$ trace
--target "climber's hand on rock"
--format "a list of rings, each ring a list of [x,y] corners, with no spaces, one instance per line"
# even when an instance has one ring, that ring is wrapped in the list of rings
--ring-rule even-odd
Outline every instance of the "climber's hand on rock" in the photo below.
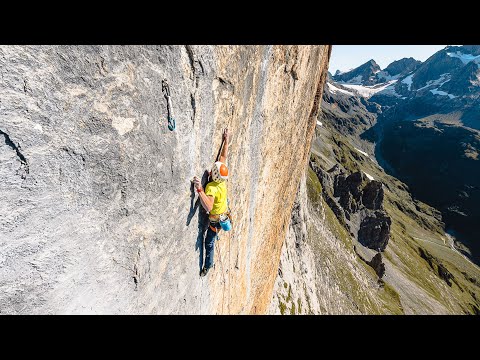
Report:
[[[201,184],[200,179],[196,176],[194,176],[193,181],[195,189],[197,189],[197,190],[201,188]]]
[[[226,140],[224,141],[228,143],[229,137],[228,128],[225,128],[223,132],[223,139]]]

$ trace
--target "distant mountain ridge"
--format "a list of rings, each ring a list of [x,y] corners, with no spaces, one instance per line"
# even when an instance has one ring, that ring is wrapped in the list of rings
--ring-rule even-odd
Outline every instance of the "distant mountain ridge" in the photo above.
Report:
[[[384,71],[390,75],[393,76],[399,75],[406,74],[412,71],[413,71],[420,66],[422,62],[413,58],[414,57],[409,57],[411,58],[405,58],[395,61],[391,63],[386,67]]]
[[[388,65],[383,71],[378,64],[372,59],[354,69],[344,72],[337,71],[332,78],[336,82],[349,84],[371,86],[391,80],[396,79],[413,71],[420,66],[421,62],[411,57],[397,60]]]
[[[480,111],[480,45],[466,45],[464,46],[448,46],[438,51],[425,61],[421,62],[412,58],[406,58],[392,62],[384,70],[380,70],[377,64],[372,60],[356,68],[344,73],[337,72],[330,80],[330,86],[340,87],[356,95],[369,99],[385,108],[394,106],[396,111],[415,117],[436,113],[442,113],[461,112],[456,121],[466,126],[480,130],[480,119],[478,115]]]
[[[336,73],[333,77],[334,80],[338,82],[343,82],[353,84],[373,85],[377,83],[376,74],[381,71],[380,66],[372,59],[354,69],[347,72],[342,73],[338,71]]]

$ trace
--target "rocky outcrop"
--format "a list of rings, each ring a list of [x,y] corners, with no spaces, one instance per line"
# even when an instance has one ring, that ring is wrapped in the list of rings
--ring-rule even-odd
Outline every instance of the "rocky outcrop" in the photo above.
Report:
[[[430,254],[426,249],[418,248],[419,255],[425,260],[426,260],[431,269],[436,272],[439,277],[444,280],[447,285],[451,287],[452,285],[452,281],[456,282],[454,277],[441,262]],[[458,287],[458,282],[457,285]]]
[[[358,257],[364,262],[368,265],[373,268],[378,277],[378,284],[383,285],[383,284],[382,280],[381,280],[385,273],[385,264],[383,263],[382,254],[381,252],[376,253],[372,258],[371,260],[366,260],[358,250],[356,246],[354,244],[354,250]]]
[[[376,180],[371,180],[373,181],[368,182],[364,188],[362,194],[362,203],[367,209],[374,210],[379,210],[383,208],[384,192],[382,185],[382,183]]]
[[[383,208],[384,190],[381,182],[374,180],[369,180],[364,173],[359,171],[347,175],[345,171],[337,164],[327,171],[323,170],[314,157],[312,157],[309,164],[318,177],[322,185],[322,196],[340,222],[359,243],[369,249],[380,252],[384,251],[390,238],[391,219]],[[380,257],[375,260],[373,258],[365,259],[366,254],[356,253],[368,264],[373,267],[377,274],[384,274],[384,266]]]
[[[315,158],[310,158],[310,165],[322,183],[322,193],[327,203],[330,206],[340,222],[345,225],[351,234],[355,236],[361,244],[371,249],[379,251],[383,251],[388,243],[390,231],[391,220],[383,208],[384,190],[381,182],[374,180],[369,180],[363,172],[355,172],[347,176],[346,172],[337,164],[327,171],[323,170],[317,163]]]
[[[278,269],[278,275],[275,284],[271,303],[267,313],[272,314],[291,315],[298,314],[317,314],[321,312],[318,296],[318,291],[316,281],[317,272],[315,268],[315,264],[317,260],[308,241],[308,228],[312,221],[309,215],[307,202],[305,175],[301,179],[292,211],[290,223],[288,227],[285,241],[282,247],[282,252]]]
[[[269,303],[298,182],[306,166],[327,69],[330,46],[0,46],[1,81],[0,86],[0,194],[0,313],[146,313],[167,314],[202,313],[263,313]],[[228,188],[235,226],[231,233],[222,233],[215,247],[215,268],[205,279],[198,276],[203,257],[202,240],[206,228],[204,214],[190,183],[192,175],[202,175],[217,155],[224,126],[233,133],[228,162],[231,172]],[[169,82],[176,127],[175,131],[168,130],[166,101],[162,91],[162,80]]]
[[[379,278],[382,278],[385,273],[385,266],[382,260],[382,254],[379,252],[373,257],[371,261],[367,262],[374,270]]]
[[[350,215],[356,212],[360,209],[361,205],[362,191],[362,186],[364,181],[364,177],[361,172],[356,172],[347,176],[343,172],[335,176],[334,181],[334,191],[333,195],[339,198],[339,202],[345,212],[347,219],[350,220]]]
[[[363,245],[373,250],[382,251],[386,248],[390,235],[391,218],[383,211],[376,211],[367,214],[361,221],[358,233],[358,241]]]

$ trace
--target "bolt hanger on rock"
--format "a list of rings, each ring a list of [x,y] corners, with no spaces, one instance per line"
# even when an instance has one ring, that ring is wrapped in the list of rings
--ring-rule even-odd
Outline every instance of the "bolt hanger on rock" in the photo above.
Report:
[[[166,79],[162,79],[162,90],[166,99],[167,99],[167,106],[168,116],[167,115],[168,122],[168,127],[170,131],[174,131],[176,126],[175,120],[173,117],[173,109],[171,101],[170,89],[168,83]]]

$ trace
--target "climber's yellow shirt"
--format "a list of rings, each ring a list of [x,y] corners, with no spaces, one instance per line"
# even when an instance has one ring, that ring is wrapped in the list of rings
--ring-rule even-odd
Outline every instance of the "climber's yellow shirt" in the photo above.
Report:
[[[226,182],[218,182],[212,181],[207,184],[205,190],[205,195],[214,197],[214,202],[212,210],[210,212],[211,215],[217,214],[221,214],[227,211],[227,191]]]

